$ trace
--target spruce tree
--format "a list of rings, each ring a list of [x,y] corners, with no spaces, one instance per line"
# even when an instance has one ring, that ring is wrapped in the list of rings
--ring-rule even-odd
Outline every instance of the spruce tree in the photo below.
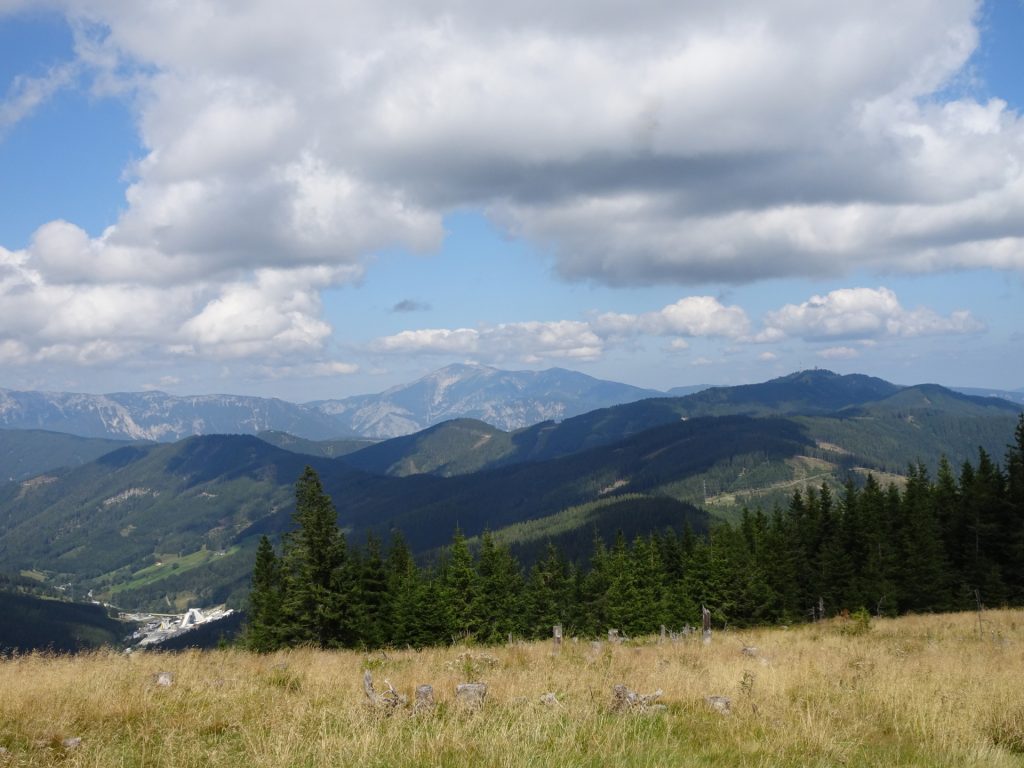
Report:
[[[284,589],[283,610],[283,630],[285,642],[292,645],[308,644],[323,647],[337,646],[343,642],[343,635],[351,632],[351,628],[343,625],[345,614],[352,607],[347,603],[351,596],[345,588],[349,580],[343,570],[346,558],[345,540],[338,527],[336,513],[330,498],[324,491],[319,476],[308,465],[296,484],[296,509],[293,518],[298,528],[285,536],[282,568]]]
[[[249,599],[248,624],[245,635],[245,645],[251,650],[262,653],[273,651],[280,647],[281,637],[282,604],[280,571],[278,561],[268,537],[264,535],[260,539],[257,549],[252,579],[252,586]]]
[[[449,623],[448,634],[451,639],[475,636],[479,626],[475,610],[478,604],[479,580],[473,559],[462,531],[457,528],[454,533],[447,560],[443,565],[440,585],[447,610]]]
[[[519,566],[506,547],[497,544],[490,532],[485,532],[482,537],[478,561],[479,587],[473,612],[477,623],[477,638],[483,642],[499,642],[511,634],[522,630],[522,578]]]
[[[1009,599],[1017,605],[1024,601],[1024,412],[1019,418],[1014,434],[1014,442],[1008,446],[1005,461],[1006,483],[1004,529],[1004,538],[1006,546],[1006,572],[1005,576],[1009,589]]]

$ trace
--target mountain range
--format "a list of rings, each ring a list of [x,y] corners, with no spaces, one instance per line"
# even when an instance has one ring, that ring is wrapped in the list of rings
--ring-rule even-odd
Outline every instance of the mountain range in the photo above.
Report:
[[[129,608],[243,600],[256,541],[263,532],[277,538],[292,525],[293,484],[307,464],[318,470],[349,535],[359,540],[371,533],[386,539],[397,528],[423,558],[447,542],[457,525],[470,537],[488,529],[529,556],[548,540],[558,540],[568,552],[584,553],[594,535],[637,534],[668,525],[704,530],[714,516],[733,516],[741,506],[782,504],[800,484],[838,484],[871,471],[893,481],[912,462],[923,462],[932,472],[943,454],[954,464],[976,458],[979,445],[998,461],[1011,440],[1020,409],[1005,400],[964,395],[936,385],[901,387],[875,378],[813,370],[754,385],[711,388],[688,396],[649,398],[508,431],[475,419],[455,419],[387,441],[345,440],[316,441],[281,433],[194,436],[172,443],[100,443],[79,439],[68,449],[66,435],[18,430],[0,432],[5,440],[32,439],[36,456],[74,455],[79,466],[51,467],[0,487],[0,572],[28,574],[50,584],[68,583]]]
[[[601,380],[570,370],[508,371],[477,365],[450,365],[410,383],[390,388],[383,393],[297,404],[281,400],[233,395],[176,396],[156,391],[99,395],[56,392],[25,392],[0,389],[0,428],[48,430],[86,437],[172,442],[189,436],[207,434],[255,434],[271,430],[310,440],[362,437],[378,439],[408,434],[449,419],[464,417],[480,419],[507,431],[550,419],[561,419],[604,407],[666,393]]]
[[[193,435],[284,433],[297,440],[349,442],[357,438],[377,440],[409,435],[451,419],[471,418],[508,432],[549,420],[558,421],[610,406],[652,398],[679,398],[705,391],[744,390],[737,387],[679,386],[664,392],[598,379],[573,371],[555,368],[542,371],[506,371],[479,365],[452,365],[381,393],[297,404],[278,399],[233,395],[177,396],[155,391],[98,395],[77,393],[0,390],[0,429],[27,429],[120,440],[171,442]],[[970,395],[998,397],[1024,405],[1024,393],[995,390],[958,390]],[[825,411],[837,403],[822,400],[816,407]],[[763,413],[772,403],[757,403],[752,409]],[[713,398],[704,402],[705,413],[714,411]]]

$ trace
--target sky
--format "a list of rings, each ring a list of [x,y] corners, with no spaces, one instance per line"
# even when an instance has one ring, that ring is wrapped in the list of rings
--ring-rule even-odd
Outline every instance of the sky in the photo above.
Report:
[[[891,381],[1016,389],[1024,383],[1024,1],[871,0],[855,3],[666,0],[538,2],[267,0],[0,0],[0,388],[95,392],[159,389],[176,394],[227,392],[306,401],[380,391],[456,361],[514,369],[567,368],[644,387],[749,383],[812,367],[880,376]]]

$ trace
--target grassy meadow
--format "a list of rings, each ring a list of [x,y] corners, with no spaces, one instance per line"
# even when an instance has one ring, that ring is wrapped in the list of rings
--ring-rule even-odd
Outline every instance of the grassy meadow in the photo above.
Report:
[[[493,647],[459,647],[367,653],[300,650],[259,656],[235,649],[174,654],[101,652],[78,656],[28,655],[0,660],[0,766],[330,766],[986,766],[1024,766],[1024,611],[987,611],[980,631],[976,614],[927,615],[874,621],[866,632],[843,620],[787,629],[717,632],[708,647],[695,637],[659,644],[652,638],[613,645],[567,640],[556,654],[550,642]],[[431,712],[384,711],[370,707],[361,688],[364,669],[371,669],[379,692],[389,682],[411,700],[417,684],[432,683],[438,704]],[[665,710],[611,712],[611,688],[620,682],[642,694],[661,689]],[[487,702],[480,712],[465,710],[455,699],[455,684],[476,680],[488,683]],[[714,695],[731,698],[731,714],[715,711],[705,699]],[[174,676],[170,687],[156,684],[162,671]],[[545,693],[555,693],[557,704],[541,703]]]

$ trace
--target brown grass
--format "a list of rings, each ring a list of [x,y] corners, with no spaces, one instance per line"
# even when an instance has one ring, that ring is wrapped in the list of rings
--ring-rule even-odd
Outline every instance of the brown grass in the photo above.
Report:
[[[838,622],[797,628],[718,633],[709,647],[694,639],[659,645],[653,642],[593,648],[588,641],[567,641],[557,655],[549,642],[493,648],[445,648],[368,654],[303,650],[258,657],[238,650],[125,656],[111,652],[72,657],[22,656],[0,663],[0,766],[490,766],[1024,766],[1024,611],[987,611],[981,638],[974,614],[938,615],[876,621],[866,634],[845,634]],[[434,685],[439,705],[431,714],[384,713],[366,706],[360,673],[368,667],[381,688],[385,679],[410,697],[420,682]],[[612,686],[618,682],[645,694],[660,688],[668,708],[661,712],[614,714],[609,711]],[[487,705],[480,713],[465,712],[454,702],[454,685],[474,678],[489,683]],[[732,697],[732,715],[721,715],[704,702],[709,694]],[[157,687],[155,677],[164,670],[174,674],[173,686]],[[546,707],[539,697],[554,691],[560,704]],[[740,653],[743,646],[758,646],[757,658]],[[64,739],[81,738],[81,746],[66,748]]]

